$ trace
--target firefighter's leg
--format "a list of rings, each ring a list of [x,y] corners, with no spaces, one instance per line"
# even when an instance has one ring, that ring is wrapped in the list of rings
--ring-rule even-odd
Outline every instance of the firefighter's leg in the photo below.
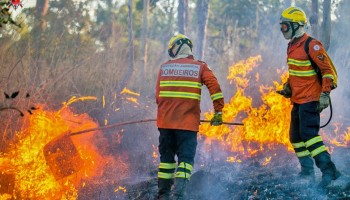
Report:
[[[301,171],[299,172],[299,176],[308,179],[313,180],[315,179],[314,168],[314,164],[313,160],[310,155],[310,154],[301,138],[300,133],[299,111],[300,105],[296,104],[293,107],[291,115],[290,134],[290,141],[298,158],[301,167]]]
[[[160,134],[159,139],[159,146],[160,160],[158,176],[158,199],[165,200],[166,200],[170,199],[171,189],[172,184],[173,186],[174,178],[174,174],[176,167],[175,156],[176,140],[175,133],[170,130],[166,129],[159,129]]]
[[[178,130],[176,136],[177,134],[177,147],[178,165],[175,176],[175,183],[173,193],[173,198],[177,200],[185,199],[184,198],[184,194],[190,178],[192,172],[196,150],[197,142],[197,133],[192,131],[190,131]]]
[[[303,133],[306,148],[308,149],[312,157],[315,159],[316,165],[322,172],[322,180],[319,185],[319,186],[324,188],[328,186],[331,182],[333,180],[337,179],[340,175],[339,171],[336,168],[334,164],[331,160],[330,154],[327,151],[326,147],[323,142],[322,137],[318,135],[320,123],[320,115],[317,109],[317,102],[311,102],[302,105],[300,111],[300,128]]]
[[[341,176],[341,173],[337,170],[335,165],[334,164],[331,160],[331,157],[329,153],[325,150],[314,157],[316,162],[316,166],[319,167],[322,173],[322,179],[318,186],[322,188],[326,188],[333,180],[335,180]]]

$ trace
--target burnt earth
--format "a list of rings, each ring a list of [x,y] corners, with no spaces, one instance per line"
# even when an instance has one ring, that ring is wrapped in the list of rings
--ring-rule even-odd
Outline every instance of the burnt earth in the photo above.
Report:
[[[257,157],[246,160],[241,163],[213,162],[210,166],[197,170],[191,177],[190,183],[187,189],[185,199],[194,200],[230,200],[234,199],[243,200],[256,200],[260,199],[279,200],[307,200],[338,199],[345,200],[350,199],[350,183],[348,161],[343,162],[337,158],[341,156],[345,158],[349,156],[350,149],[337,149],[332,153],[332,157],[342,174],[340,178],[332,183],[327,189],[323,190],[319,189],[317,185],[321,179],[321,173],[316,167],[316,180],[311,182],[304,179],[300,179],[297,175],[300,169],[296,159],[293,154],[284,152],[282,157],[278,159],[272,158],[270,163],[265,166],[261,164],[263,160]],[[156,173],[154,178],[137,184],[126,186],[130,189],[123,195],[116,198],[118,199],[156,199],[157,189]]]

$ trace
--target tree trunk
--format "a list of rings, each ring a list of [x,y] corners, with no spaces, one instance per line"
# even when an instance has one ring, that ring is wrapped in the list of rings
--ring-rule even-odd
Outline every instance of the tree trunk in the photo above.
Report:
[[[321,40],[324,46],[325,50],[328,50],[330,45],[331,24],[331,0],[324,0],[323,3],[323,14],[322,31]]]
[[[39,26],[41,31],[45,31],[46,27],[46,21],[45,17],[47,13],[49,5],[49,0],[37,0],[36,9],[36,19],[39,23],[40,21],[40,26]]]
[[[35,44],[34,42],[35,55],[32,57],[35,59],[33,59],[35,67],[31,67],[30,70],[30,81],[32,85],[38,86],[40,85],[42,80],[41,81],[40,72],[42,71],[43,65],[43,61],[41,58],[41,54],[46,44],[44,44],[45,41],[43,32],[44,33],[47,25],[46,20],[46,15],[48,11],[49,4],[49,0],[37,0],[36,6],[35,11],[36,9],[35,16],[36,24],[33,31],[34,39]]]
[[[129,43],[128,41],[129,51],[129,60],[127,72],[125,77],[124,75],[124,82],[123,80],[122,85],[124,87],[120,88],[123,89],[127,84],[127,82],[130,78],[133,72],[133,67],[134,69],[133,63],[134,57],[133,38],[133,21],[132,12],[133,12],[132,8],[133,2],[132,0],[128,0],[128,10],[129,8],[128,17],[128,37]]]
[[[134,58],[133,31],[133,27],[132,22],[133,24],[133,19],[132,14],[133,10],[132,8],[133,2],[132,0],[128,0],[128,48],[129,52],[128,61],[128,66],[125,73],[124,72],[124,76],[122,76],[122,80],[119,82],[118,83],[117,88],[116,90],[118,95],[120,94],[123,89],[127,86],[129,79],[130,81],[134,70],[134,63],[133,65]],[[122,102],[120,97],[118,98],[117,98],[115,106],[118,108],[120,108]]]
[[[118,83],[117,92],[117,94],[120,94],[123,89],[127,86],[129,80],[131,80],[131,77],[133,73],[134,68],[133,63],[134,57],[133,38],[133,29],[132,22],[133,24],[132,9],[133,2],[132,0],[128,0],[128,47],[129,51],[128,62],[128,68],[127,68],[125,73],[123,77],[122,75],[122,80]],[[120,107],[121,99],[122,98],[118,98],[117,101],[116,106],[119,107]]]
[[[143,16],[142,33],[142,37],[140,53],[141,61],[141,66],[140,70],[142,79],[144,79],[146,75],[145,72],[147,72],[147,61],[148,43],[148,21],[149,9],[150,1],[148,0],[143,0]]]
[[[186,34],[190,34],[188,33],[189,17],[189,0],[184,0],[184,32],[185,30]]]
[[[179,0],[178,13],[178,27],[179,33],[184,34],[186,34],[186,23],[187,25],[186,18],[186,9],[188,9],[188,4],[187,0]]]
[[[311,35],[315,38],[319,38],[318,30],[319,28],[319,19],[318,21],[319,15],[319,7],[318,0],[312,0],[311,12],[311,16],[310,16],[309,20],[311,27]]]
[[[211,0],[198,0],[197,3],[197,17],[198,29],[197,42],[196,46],[197,46],[196,50],[197,58],[200,60],[202,60],[204,56],[204,51],[206,40],[207,25],[208,19],[208,15],[209,1]]]

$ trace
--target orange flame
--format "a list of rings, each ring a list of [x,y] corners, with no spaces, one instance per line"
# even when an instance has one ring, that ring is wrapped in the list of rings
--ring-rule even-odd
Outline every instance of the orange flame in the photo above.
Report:
[[[275,81],[273,82],[274,87],[260,86],[262,105],[259,107],[253,107],[253,98],[245,95],[243,90],[249,86],[249,78],[247,77],[252,70],[259,65],[262,57],[258,56],[249,58],[245,61],[240,61],[229,68],[229,74],[227,78],[236,85],[236,93],[225,106],[223,112],[223,121],[229,122],[239,120],[244,116],[243,127],[236,126],[232,127],[224,125],[216,127],[208,124],[201,124],[199,132],[209,138],[221,141],[223,145],[231,151],[239,154],[242,158],[251,156],[274,144],[282,144],[292,151],[292,147],[289,142],[288,135],[290,117],[291,105],[289,101],[275,92],[275,90],[282,89],[283,85]],[[238,157],[229,157],[227,162],[234,162],[241,159]],[[282,82],[287,81],[287,73],[282,73],[281,78]],[[203,114],[208,119],[212,118],[213,112]],[[259,79],[259,75],[255,74],[257,82]]]
[[[74,132],[97,127],[97,123],[93,121],[89,115],[85,114],[78,115],[73,113],[68,106],[73,103],[80,100],[96,100],[96,97],[83,97],[79,98],[73,97],[68,101],[63,103],[63,107],[58,111],[51,111],[37,110],[32,115],[26,116],[24,120],[26,123],[18,134],[19,141],[15,144],[11,145],[11,150],[6,153],[0,154],[0,168],[3,173],[9,174],[14,176],[14,186],[13,191],[8,191],[8,193],[0,194],[0,199],[5,199],[10,195],[17,199],[27,198],[30,199],[77,199],[79,187],[85,187],[85,182],[80,183],[82,179],[87,180],[97,176],[102,176],[103,170],[107,163],[111,162],[118,163],[111,157],[102,157],[98,152],[98,148],[93,144],[93,139],[96,134],[101,134],[97,131],[70,137],[83,162],[83,166],[81,170],[60,180],[56,180],[49,167],[50,163],[46,162],[43,150],[46,144],[58,137],[59,138],[68,131]],[[121,171],[126,171],[128,167],[120,157],[120,165],[124,169]]]

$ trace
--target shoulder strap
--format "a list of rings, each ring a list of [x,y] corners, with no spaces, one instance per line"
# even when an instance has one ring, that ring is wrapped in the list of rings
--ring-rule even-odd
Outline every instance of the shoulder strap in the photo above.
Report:
[[[304,48],[305,51],[309,59],[314,70],[317,74],[317,76],[321,84],[322,84],[322,75],[320,70],[316,63],[313,61],[309,53],[309,46],[310,42],[315,38],[309,37],[308,37],[305,43]]]

